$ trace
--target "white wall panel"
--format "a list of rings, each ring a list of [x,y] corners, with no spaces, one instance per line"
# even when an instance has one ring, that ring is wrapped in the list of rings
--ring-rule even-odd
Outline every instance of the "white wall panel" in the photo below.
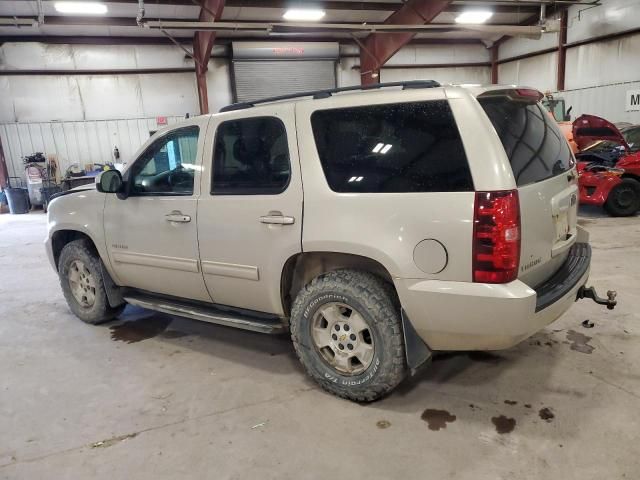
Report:
[[[573,106],[571,114],[573,119],[583,114],[591,114],[603,117],[613,122],[630,122],[636,124],[640,124],[640,111],[629,112],[625,111],[625,100],[627,90],[635,90],[640,89],[640,81],[629,82],[558,92],[554,94],[565,98],[566,107]]]
[[[558,42],[558,33],[548,33],[542,35],[540,39],[537,40],[524,38],[512,38],[506,41],[499,46],[498,53],[499,59],[504,59],[544,50],[551,48],[557,48]]]
[[[21,43],[9,42],[0,46],[0,69],[45,69],[68,70],[156,68],[170,68],[193,67],[193,61],[185,57],[185,52],[173,45],[63,45],[36,43]]]
[[[565,87],[571,89],[629,81],[640,80],[640,34],[637,34],[603,42],[598,42],[571,48],[567,50]]]
[[[381,69],[381,82],[394,82],[416,80],[434,80],[441,83],[466,83],[485,84],[490,83],[491,72],[489,67],[458,67],[448,68],[422,68],[400,69]]]
[[[541,55],[520,60],[500,64],[498,68],[498,76],[500,84],[513,84],[533,87],[543,92],[555,90],[556,86],[557,62],[557,53],[553,52],[548,54]]]
[[[391,65],[414,64],[442,64],[461,63],[486,62],[490,61],[490,51],[481,44],[473,45],[457,45],[410,45],[403,48],[394,55],[387,63]]]
[[[608,34],[621,32],[637,28],[639,24],[638,17],[640,13],[640,2],[637,0],[601,0],[601,5],[593,8],[590,8],[584,5],[572,6],[569,10],[568,34],[567,41],[571,43]]]
[[[208,70],[206,76],[207,80],[209,107],[211,113],[219,112],[219,109],[233,102],[232,95],[229,62],[225,59],[212,59],[209,63]],[[196,91],[196,106],[198,104]]]

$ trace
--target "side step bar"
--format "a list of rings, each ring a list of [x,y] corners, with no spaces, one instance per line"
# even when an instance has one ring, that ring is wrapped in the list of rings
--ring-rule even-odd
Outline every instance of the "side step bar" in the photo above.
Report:
[[[136,293],[125,295],[124,300],[129,303],[143,308],[177,316],[185,317],[206,322],[263,333],[273,334],[285,332],[287,328],[278,317],[244,311],[237,311],[231,308],[225,309],[215,306],[196,305],[186,302],[171,300],[154,296],[149,296]]]

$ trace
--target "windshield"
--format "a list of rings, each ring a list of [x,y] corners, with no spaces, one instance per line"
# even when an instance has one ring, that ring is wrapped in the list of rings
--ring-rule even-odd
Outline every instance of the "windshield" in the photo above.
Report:
[[[629,127],[622,130],[621,132],[631,150],[640,150],[640,126],[635,126],[633,127]]]

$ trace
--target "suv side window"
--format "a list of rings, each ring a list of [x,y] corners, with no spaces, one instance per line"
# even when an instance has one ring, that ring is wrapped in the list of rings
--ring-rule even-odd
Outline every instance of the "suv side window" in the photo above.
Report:
[[[473,191],[473,184],[463,145],[451,110],[446,100],[425,102],[376,105],[315,111],[310,118],[318,154],[329,186],[334,192],[350,192],[373,193]]]
[[[199,127],[191,126],[173,131],[153,143],[142,155],[133,168],[131,190],[131,195],[193,195],[194,175],[197,159],[197,149],[199,133]]]
[[[255,117],[243,119],[226,121],[220,124],[217,130],[214,153],[211,194],[216,195],[244,195],[277,194],[282,193],[288,186],[291,174],[289,150],[285,126],[281,120],[275,117]]]

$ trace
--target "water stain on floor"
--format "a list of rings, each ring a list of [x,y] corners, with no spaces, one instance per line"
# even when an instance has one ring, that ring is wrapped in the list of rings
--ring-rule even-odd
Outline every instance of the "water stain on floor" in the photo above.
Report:
[[[593,338],[573,330],[568,330],[566,336],[567,339],[570,343],[570,349],[578,352],[587,354],[591,354],[595,348],[587,343]]]
[[[125,322],[121,324],[110,327],[111,333],[111,339],[115,341],[122,341],[129,344],[155,337],[164,332],[172,321],[172,318],[158,316],[157,317],[145,318],[138,320]]]
[[[546,407],[543,408],[539,410],[539,417],[547,422],[551,422],[555,416],[555,415],[550,408]]]
[[[517,405],[518,403],[517,401],[511,400],[504,400],[504,403],[508,405]]]
[[[499,415],[501,416],[491,418],[492,423],[496,426],[496,432],[499,434],[506,434],[511,432],[515,429],[516,421],[514,418],[507,417],[504,415]]]
[[[447,428],[447,423],[453,422],[458,418],[454,415],[451,415],[448,411],[444,410],[434,409],[427,409],[422,413],[421,418],[427,423],[430,430],[436,431]]]
[[[386,429],[390,427],[391,425],[391,423],[389,421],[385,420],[379,420],[376,424],[376,426],[380,429]]]

